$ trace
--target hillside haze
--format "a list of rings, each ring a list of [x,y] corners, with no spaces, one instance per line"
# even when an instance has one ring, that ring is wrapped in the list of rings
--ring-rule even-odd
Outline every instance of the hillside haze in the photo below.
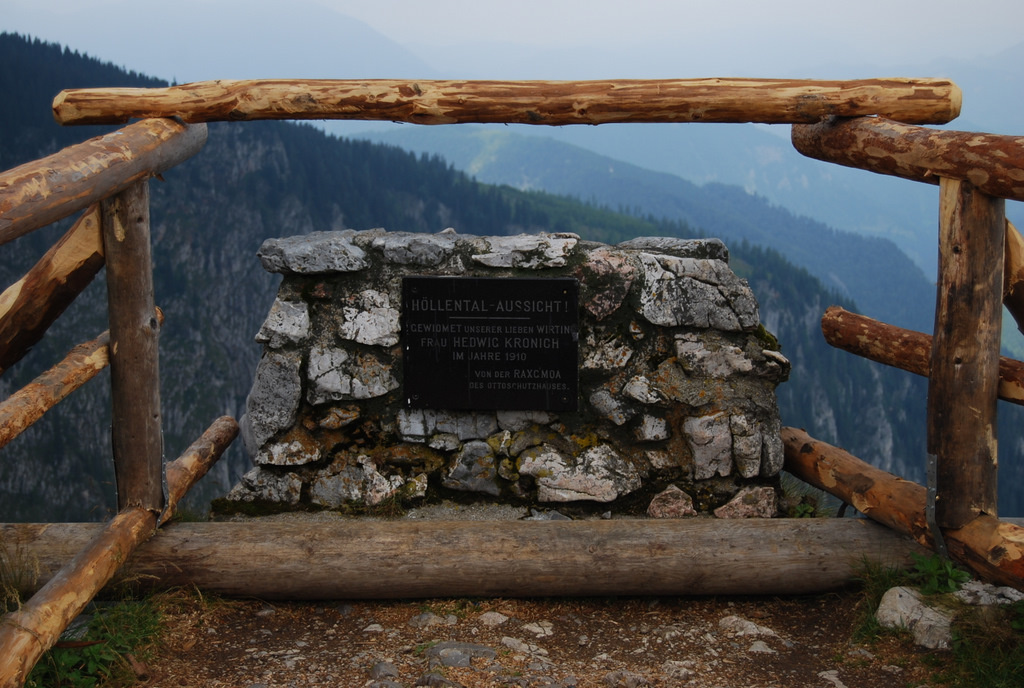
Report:
[[[437,232],[449,226],[473,235],[568,230],[588,239],[614,243],[640,235],[702,236],[705,228],[687,222],[612,211],[558,195],[479,183],[440,158],[364,141],[334,139],[312,126],[277,122],[211,124],[208,143],[199,155],[151,182],[151,213],[156,299],[167,315],[161,334],[161,386],[166,456],[173,459],[220,414],[241,415],[261,348],[252,340],[272,303],[280,277],[265,273],[254,255],[264,239],[328,229],[385,227],[392,230]],[[817,325],[824,308],[835,302],[856,310],[857,305],[772,249],[730,239],[733,269],[749,281],[760,304],[763,323],[778,337],[793,366],[792,378],[778,389],[783,422],[839,445],[877,465],[918,481],[923,480],[925,383],[922,379],[873,364],[826,346]],[[23,436],[0,451],[0,521],[100,519],[114,506],[109,436],[109,381],[105,373],[71,396]],[[7,169],[98,133],[99,129],[58,128],[50,115],[50,100],[63,88],[105,85],[153,85],[159,83],[51,44],[3,33],[0,39],[0,168]],[[0,394],[6,396],[61,357],[72,346],[106,329],[105,288],[100,276],[24,361],[0,378]],[[68,224],[63,223],[1,247],[0,278],[5,285],[17,280]],[[223,494],[250,465],[238,442],[200,486],[193,508],[202,509],[204,500]],[[1021,513],[1012,488],[1019,478],[1024,445],[1013,436],[1003,443],[1004,514]],[[763,221],[725,195],[706,200],[707,223],[757,225]]]

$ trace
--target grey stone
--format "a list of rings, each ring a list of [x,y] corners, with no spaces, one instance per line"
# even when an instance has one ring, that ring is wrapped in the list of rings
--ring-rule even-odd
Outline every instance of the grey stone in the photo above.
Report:
[[[646,405],[653,405],[662,402],[663,400],[656,390],[652,388],[650,380],[644,376],[633,376],[627,383],[622,390],[625,395],[637,401]]]
[[[718,625],[719,629],[731,636],[777,637],[777,633],[771,629],[757,624],[742,617],[735,615],[729,615],[719,620]]]
[[[320,447],[307,440],[287,439],[283,441],[266,443],[252,459],[258,465],[293,466],[298,466],[318,462],[321,458]]]
[[[337,400],[351,398],[352,390],[352,380],[343,367],[350,355],[346,350],[333,347],[329,348],[317,346],[310,351],[308,367],[308,374],[311,386],[307,396],[310,403],[316,404],[331,400]]]
[[[454,641],[445,641],[436,644],[427,650],[425,654],[430,659],[438,659],[443,666],[460,666],[464,667],[471,666],[471,658],[483,658],[489,660],[496,659],[497,653],[492,649],[483,645]]]
[[[372,346],[391,347],[399,342],[399,311],[393,307],[387,294],[368,288],[357,295],[341,308],[342,320],[337,331],[341,338]]]
[[[965,604],[976,606],[1007,605],[1024,600],[1024,593],[1008,586],[997,586],[977,580],[970,580],[962,585],[960,589],[952,595]]]
[[[274,302],[267,317],[255,338],[256,342],[267,344],[268,348],[276,349],[288,345],[300,345],[308,338],[310,329],[310,321],[308,304],[303,301],[287,301],[277,298]]]
[[[318,506],[337,508],[349,502],[362,502],[373,507],[394,494],[405,485],[404,479],[397,475],[388,477],[381,474],[371,459],[365,456],[357,456],[354,465],[348,464],[333,466],[318,473],[311,483],[309,493],[311,503]]]
[[[373,248],[380,251],[388,262],[404,265],[413,265],[429,267],[442,264],[453,254],[456,244],[456,235],[449,234],[390,233],[372,240]]]
[[[299,504],[303,482],[301,478],[293,472],[282,473],[275,471],[270,471],[258,466],[247,472],[238,484],[230,490],[226,496],[227,501],[245,502],[260,501],[284,504]]]
[[[745,415],[731,415],[730,420],[730,429],[732,436],[732,445],[733,459],[738,472],[743,478],[751,478],[756,477],[761,473],[762,443],[762,434],[757,422]]]
[[[643,441],[647,442],[664,440],[669,438],[671,434],[666,420],[662,418],[645,414],[641,419],[635,430],[635,435],[639,441]]]
[[[926,604],[917,590],[902,586],[889,589],[883,596],[876,613],[876,618],[880,625],[887,628],[904,628],[912,632],[916,644],[931,649],[949,649],[951,642],[951,613],[939,610]]]
[[[396,677],[400,675],[396,666],[390,662],[382,661],[374,664],[370,671],[370,678],[375,679],[380,679],[390,677]]]
[[[496,496],[500,496],[500,488],[497,482],[497,472],[494,456],[490,446],[486,442],[480,441],[470,441],[465,444],[455,458],[455,462],[442,484],[447,488],[461,491],[476,492]]]
[[[625,367],[634,354],[633,348],[623,340],[616,337],[598,342],[592,339],[587,347],[584,347],[585,354],[582,364],[582,368],[588,370],[601,370],[610,372]]]
[[[681,661],[677,660],[666,660],[661,667],[661,671],[666,677],[679,680],[689,680],[695,676],[694,666],[692,661],[686,660]]]
[[[703,480],[716,476],[728,476],[732,467],[732,438],[730,430],[728,413],[720,412],[707,416],[689,418],[684,421],[684,432],[693,455],[694,469],[694,479]]]
[[[727,247],[720,239],[713,238],[707,239],[682,239],[673,237],[656,236],[652,237],[638,237],[618,244],[618,248],[634,250],[663,252],[682,257],[719,260],[728,263],[729,255]]]
[[[711,336],[700,336],[693,334],[681,334],[676,338],[676,352],[682,366],[688,375],[724,379],[735,375],[749,373],[754,369],[753,361],[738,347],[721,340],[717,340]]]
[[[435,420],[434,427],[438,432],[455,434],[462,441],[473,439],[484,439],[495,433],[499,427],[495,415],[490,413],[438,412]]]
[[[607,389],[602,387],[593,392],[589,398],[589,401],[596,411],[616,425],[623,425],[631,418],[636,415],[636,411],[623,404]]]
[[[493,627],[504,623],[509,619],[506,615],[493,611],[489,611],[480,615],[478,619],[483,625]]]
[[[586,274],[591,288],[589,296],[585,295],[581,305],[599,322],[619,309],[630,293],[636,269],[623,252],[603,247],[589,251],[586,262],[581,269]]]
[[[260,447],[277,432],[292,425],[295,421],[301,395],[300,371],[302,356],[298,352],[268,351],[262,357],[256,371],[254,383],[246,402],[246,411],[244,422],[246,427],[247,451],[254,456]]]
[[[319,404],[327,401],[369,399],[383,396],[401,385],[394,377],[391,367],[372,354],[366,353],[353,356],[342,348],[317,346],[310,350],[308,369],[310,387],[307,393],[307,400],[312,404]]]
[[[313,232],[307,235],[265,240],[257,254],[265,270],[275,273],[317,274],[339,272],[343,273],[362,270],[368,266],[364,251],[351,242],[351,232]]]
[[[497,424],[500,429],[515,432],[525,430],[534,425],[545,425],[552,421],[552,414],[542,411],[498,411],[496,415]]]
[[[777,654],[777,651],[768,646],[764,641],[758,640],[751,644],[747,651],[750,653],[761,654]]]
[[[497,268],[539,269],[565,266],[569,255],[580,239],[576,234],[538,234],[534,235],[497,236],[476,240],[481,252],[472,256],[472,260],[480,265]]]
[[[612,688],[643,688],[649,685],[648,681],[644,677],[624,669],[620,669],[608,673],[602,679],[603,684]]]
[[[653,498],[648,507],[647,514],[652,518],[680,518],[688,516],[696,516],[698,512],[694,510],[691,496],[676,486],[672,484]]]
[[[426,628],[431,626],[446,625],[450,625],[445,618],[437,615],[431,612],[425,612],[411,618],[407,624],[415,628]]]
[[[518,470],[521,474],[534,476],[538,485],[537,500],[543,502],[566,502],[582,500],[609,502],[640,487],[641,483],[640,476],[632,465],[625,461],[609,445],[599,445],[582,452],[579,457],[569,458],[547,445],[526,450],[519,457]]]
[[[714,515],[718,518],[726,519],[747,518],[774,518],[778,512],[777,494],[773,488],[768,486],[745,487],[726,504],[714,510]]]

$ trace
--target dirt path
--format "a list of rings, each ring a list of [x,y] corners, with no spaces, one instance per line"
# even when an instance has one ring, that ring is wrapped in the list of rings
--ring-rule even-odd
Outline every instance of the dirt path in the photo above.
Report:
[[[880,688],[928,685],[936,663],[945,663],[944,655],[925,655],[903,640],[888,637],[867,646],[850,641],[860,595],[846,592],[823,596],[762,599],[740,598],[563,599],[547,600],[472,599],[390,602],[270,603],[255,601],[212,601],[182,593],[165,599],[168,632],[149,664],[148,686],[168,688],[186,686],[258,688],[336,686],[410,687],[417,686],[501,686],[581,688],[618,686],[761,687]]]

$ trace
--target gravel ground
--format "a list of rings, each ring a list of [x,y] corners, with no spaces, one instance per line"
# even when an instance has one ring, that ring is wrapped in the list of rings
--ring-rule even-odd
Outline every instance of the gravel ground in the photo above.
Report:
[[[324,601],[313,603],[272,603],[256,600],[211,600],[196,593],[169,593],[161,600],[166,610],[166,633],[145,666],[145,685],[157,687],[201,686],[243,688],[343,686],[381,688],[424,686],[478,687],[505,686],[567,688],[648,687],[766,687],[875,688],[931,685],[928,677],[948,661],[948,654],[922,654],[906,638],[887,636],[866,646],[851,640],[862,597],[853,590],[824,595],[781,598],[679,598],[438,599],[414,601]],[[529,515],[526,509],[508,506],[476,506],[448,503],[411,510],[405,517],[474,520],[519,519]],[[271,520],[319,521],[341,518],[335,513],[281,514]]]

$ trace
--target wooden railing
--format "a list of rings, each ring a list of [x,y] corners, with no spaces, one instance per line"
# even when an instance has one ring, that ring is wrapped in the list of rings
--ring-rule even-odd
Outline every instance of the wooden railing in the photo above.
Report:
[[[221,418],[179,458],[165,467],[169,493],[165,501],[157,343],[162,315],[154,305],[150,252],[148,179],[196,154],[206,141],[206,125],[187,125],[168,119],[149,119],[0,174],[0,243],[4,243],[86,208],[85,213],[22,279],[0,294],[0,373],[21,359],[95,275],[106,264],[110,330],[72,350],[63,361],[0,404],[0,447],[10,441],[66,396],[110,364],[113,408],[112,441],[119,513],[22,607],[4,617],[0,630],[0,686],[21,686],[34,664],[139,546],[173,513],[184,492],[201,477],[237,434],[237,424],[231,418]]]
[[[1024,529],[996,520],[995,475],[995,404],[998,393],[1020,400],[1020,363],[999,361],[1000,296],[1020,318],[1024,264],[1013,248],[1003,287],[1004,236],[1012,247],[1020,239],[1003,219],[1001,198],[1023,198],[1024,148],[1020,139],[928,130],[910,124],[944,124],[960,114],[960,90],[949,81],[897,79],[828,82],[782,80],[704,79],[696,80],[570,82],[312,81],[207,82],[160,89],[96,89],[64,91],[54,100],[54,116],[64,124],[143,121],[0,175],[0,244],[83,209],[86,213],[28,275],[0,296],[0,373],[16,362],[106,261],[110,331],[76,349],[49,374],[0,405],[0,446],[110,361],[112,372],[114,457],[119,513],[19,611],[5,617],[0,628],[0,686],[20,686],[34,662],[135,549],[171,513],[186,488],[200,477],[238,432],[234,419],[220,419],[178,460],[166,465],[167,499],[162,491],[159,389],[156,349],[161,320],[152,298],[147,179],[197,153],[206,139],[205,121],[265,119],[380,119],[420,123],[497,122],[557,125],[621,122],[758,122],[795,124],[794,143],[801,152],[834,162],[941,184],[941,260],[935,335],[898,338],[883,324],[873,347],[857,336],[851,349],[896,351],[886,362],[929,375],[929,447],[939,471],[933,496],[791,429],[784,430],[788,469],[839,495],[871,517],[932,547],[949,541],[952,554],[988,578],[1024,588]],[[671,568],[715,566],[681,550],[689,535],[717,525],[659,524],[633,552],[670,551],[654,587],[650,576],[620,576],[613,584],[620,593],[676,594],[725,591],[707,585],[723,579],[719,571],[704,569],[673,576]],[[500,594],[571,594],[550,582],[606,570],[590,546],[555,577],[530,574],[503,585]],[[552,523],[544,525],[544,538],[557,546],[533,566],[548,566],[574,549],[564,543],[605,525]],[[362,567],[316,590],[323,595],[352,593],[336,586],[363,576],[364,596],[383,595],[378,570]],[[801,557],[820,563],[840,559],[835,543],[804,528]],[[196,572],[205,565],[217,566],[215,550],[176,564],[176,581],[203,579]],[[745,569],[764,579],[763,565],[729,567],[729,583],[763,593],[772,591],[735,571]],[[435,570],[431,585],[414,588],[417,595],[463,594]],[[381,523],[382,536],[399,537],[413,550],[423,534]],[[475,543],[498,542],[501,525],[475,525]],[[5,530],[42,541],[45,530],[11,525]],[[582,594],[610,594],[612,589],[595,584],[575,589]],[[286,551],[286,539],[304,534],[276,532],[275,551]],[[733,528],[743,538],[752,538],[752,528]],[[479,561],[481,577],[495,564]],[[831,327],[848,335],[849,324]],[[837,318],[826,313],[825,330]],[[321,546],[331,538],[312,535]],[[331,562],[341,567],[344,551]]]

